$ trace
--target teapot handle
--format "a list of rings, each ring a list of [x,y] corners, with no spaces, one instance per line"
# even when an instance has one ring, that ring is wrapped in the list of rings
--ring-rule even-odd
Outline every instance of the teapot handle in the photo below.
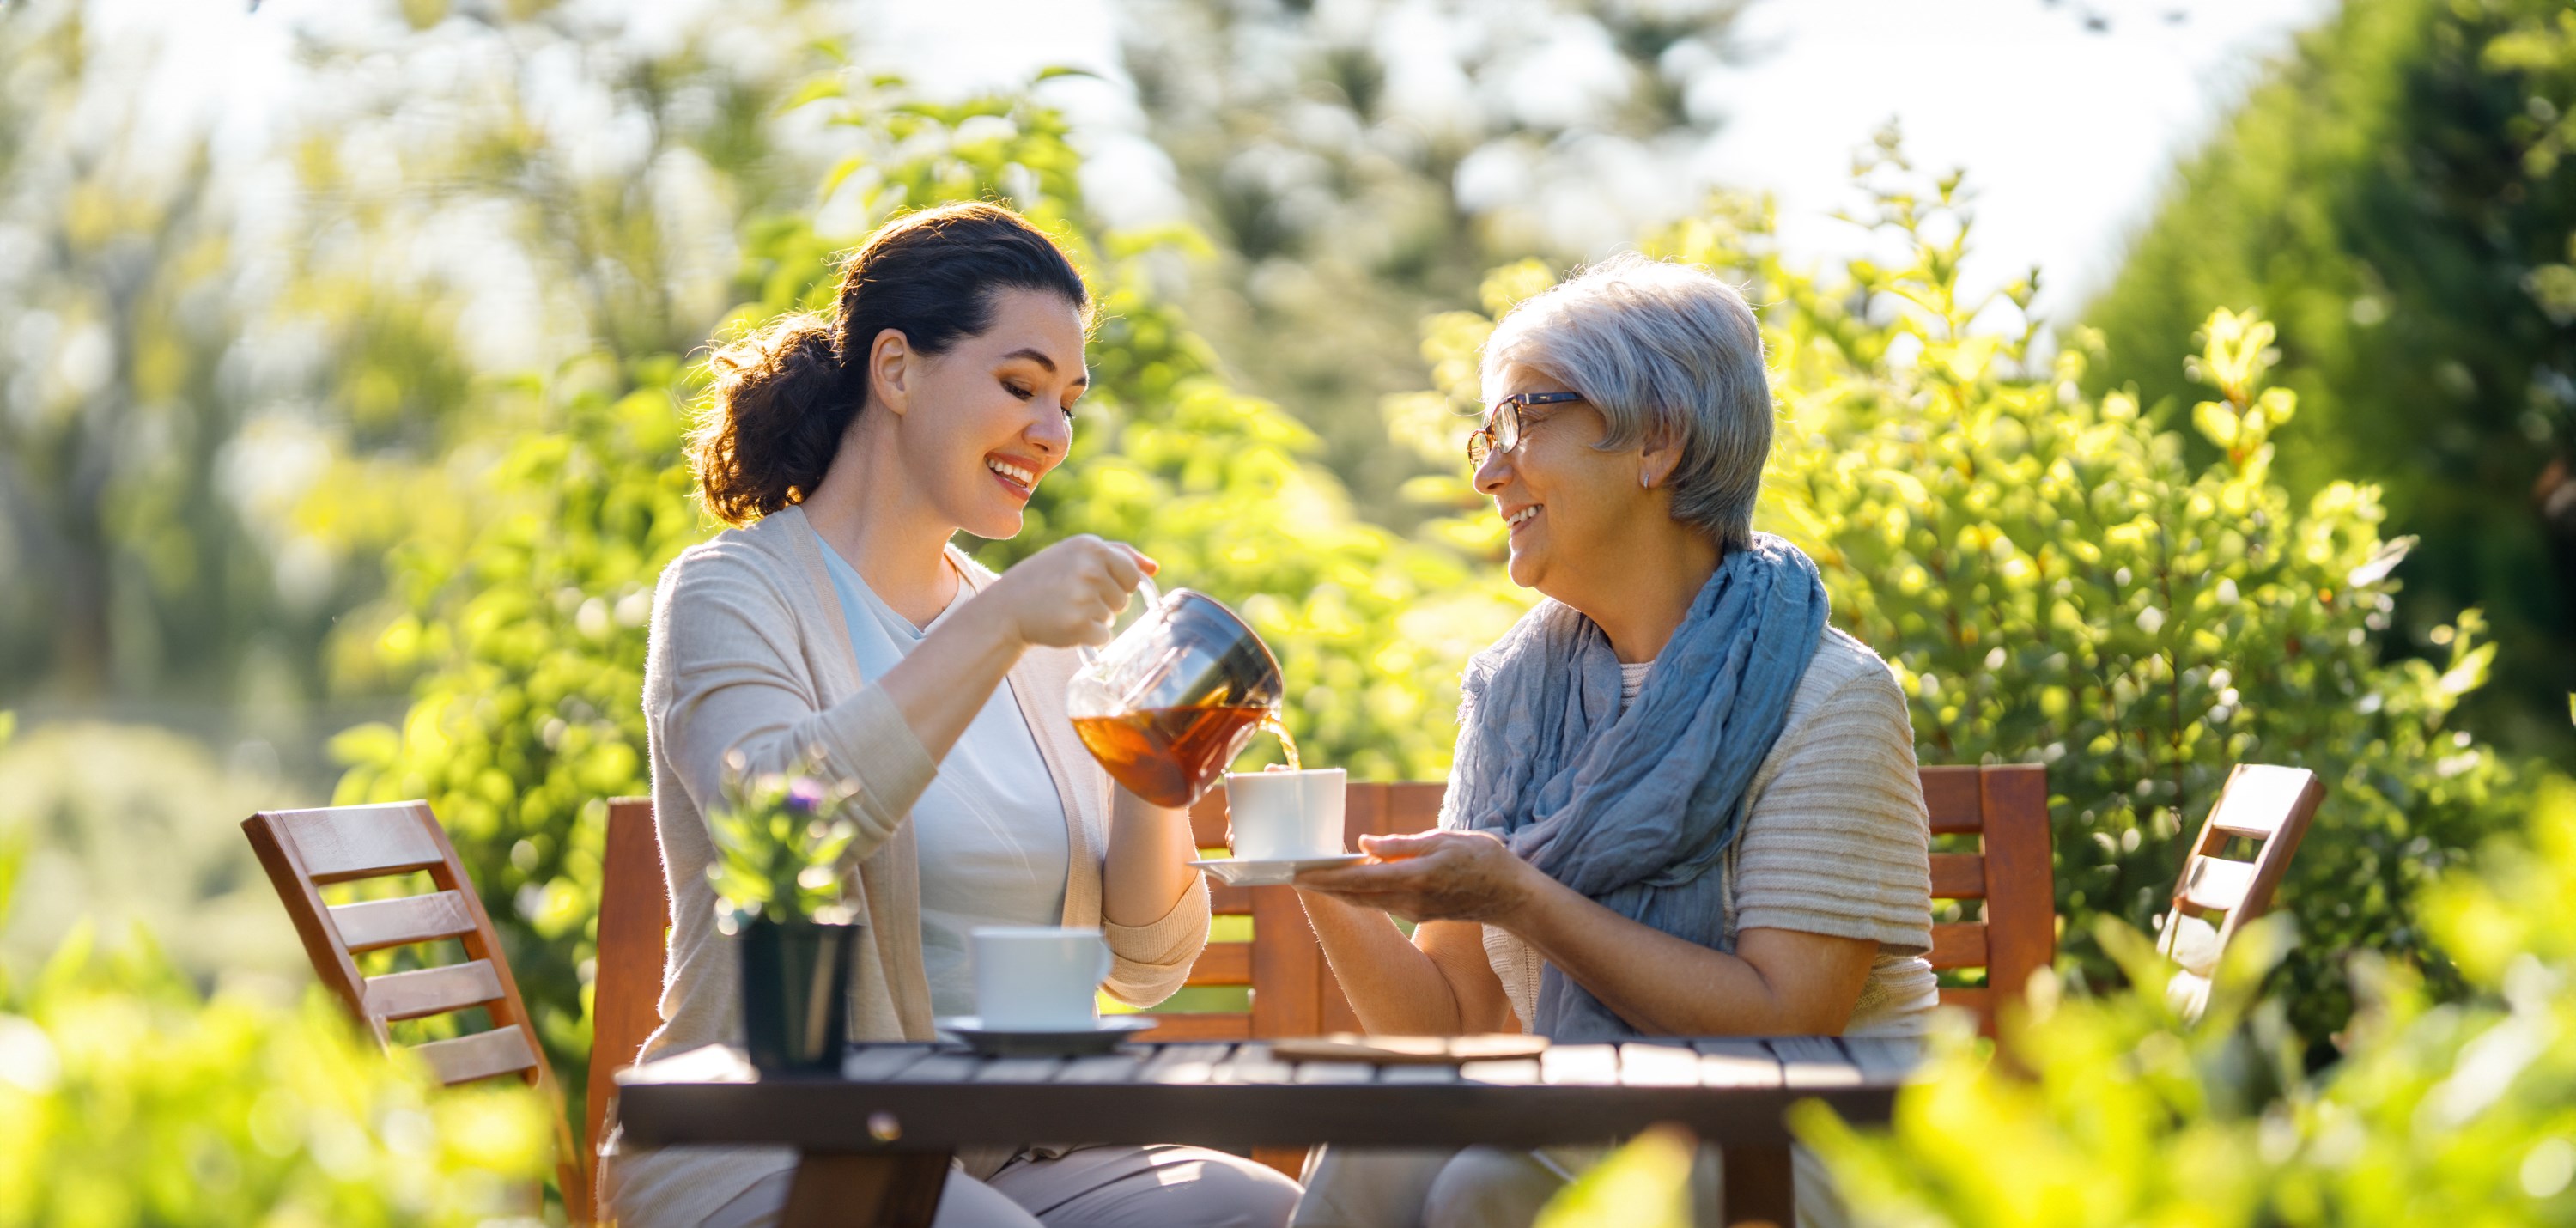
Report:
[[[1159,589],[1150,576],[1140,576],[1136,591],[1141,592],[1144,600],[1137,608],[1140,615],[1162,602]],[[1093,645],[1076,645],[1079,660],[1087,667],[1096,662],[1102,649]]]

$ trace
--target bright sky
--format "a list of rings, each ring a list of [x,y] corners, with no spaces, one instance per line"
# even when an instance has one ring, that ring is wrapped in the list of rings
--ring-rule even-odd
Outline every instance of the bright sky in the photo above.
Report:
[[[1857,249],[1859,233],[1828,215],[1844,202],[1850,152],[1891,116],[1900,122],[1919,165],[1968,168],[1978,201],[1979,253],[1968,268],[1971,283],[1996,284],[2037,263],[2046,270],[2041,310],[2068,313],[2115,272],[2126,236],[2145,220],[2176,156],[2196,146],[2292,32],[2331,11],[2333,0],[1753,0],[1737,28],[1749,62],[1721,72],[1708,87],[1728,118],[1718,137],[1683,174],[1776,194],[1790,254],[1807,260]],[[1119,79],[1114,0],[986,0],[948,6],[893,0],[854,0],[864,57],[939,91],[1011,86],[1050,63],[1091,67],[1111,80],[1057,83],[1050,97],[1069,108],[1092,159],[1085,181],[1096,203],[1118,220],[1147,220],[1179,208],[1167,161],[1141,136],[1142,119]],[[160,82],[178,95],[215,87],[237,120],[273,105],[289,74],[251,66],[285,60],[288,15],[305,20],[336,5],[273,0],[255,14],[234,3],[168,7],[143,0],[105,0],[110,9],[234,50],[196,60],[212,80]],[[683,9],[706,0],[661,0]]]
[[[1736,28],[1750,62],[1721,75],[1712,89],[1729,120],[1694,171],[1717,183],[1776,193],[1791,255],[1810,259],[1857,249],[1857,230],[1829,217],[1844,202],[1851,151],[1891,117],[1898,120],[1919,166],[1968,168],[1978,201],[1978,249],[1968,279],[1990,286],[2042,265],[2042,312],[2069,313],[2115,272],[2126,236],[2145,221],[2176,157],[2197,146],[2293,32],[2332,11],[2332,0],[1755,0]],[[999,0],[955,6],[872,0],[869,21],[890,64],[935,87],[1005,85],[1044,63],[1072,63],[1116,75],[1110,0]],[[1104,204],[1150,213],[1172,200],[1156,154],[1133,137],[1133,108],[1106,85],[1092,92],[1083,117],[1102,166],[1089,179]]]

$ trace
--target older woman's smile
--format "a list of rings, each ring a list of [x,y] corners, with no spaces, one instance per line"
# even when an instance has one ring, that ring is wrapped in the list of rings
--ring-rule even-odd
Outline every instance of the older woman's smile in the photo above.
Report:
[[[1503,518],[1513,536],[1517,536],[1520,530],[1537,517],[1542,509],[1542,504],[1529,504],[1503,513]]]

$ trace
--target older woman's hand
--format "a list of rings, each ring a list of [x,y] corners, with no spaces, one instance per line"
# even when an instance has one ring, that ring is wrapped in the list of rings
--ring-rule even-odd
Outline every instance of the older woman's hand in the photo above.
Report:
[[[1298,875],[1294,885],[1415,922],[1439,920],[1498,922],[1529,901],[1536,872],[1488,832],[1437,831],[1422,834],[1360,837],[1361,849],[1376,859],[1370,863],[1307,871]]]

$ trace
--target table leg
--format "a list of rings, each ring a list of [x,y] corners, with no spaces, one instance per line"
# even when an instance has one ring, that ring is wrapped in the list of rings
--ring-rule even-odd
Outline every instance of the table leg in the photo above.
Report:
[[[1795,1181],[1789,1145],[1733,1145],[1724,1149],[1722,1173],[1725,1217],[1731,1228],[1795,1228]]]
[[[783,1228],[929,1228],[952,1161],[947,1152],[872,1154],[809,1152],[801,1156],[779,1224]]]

